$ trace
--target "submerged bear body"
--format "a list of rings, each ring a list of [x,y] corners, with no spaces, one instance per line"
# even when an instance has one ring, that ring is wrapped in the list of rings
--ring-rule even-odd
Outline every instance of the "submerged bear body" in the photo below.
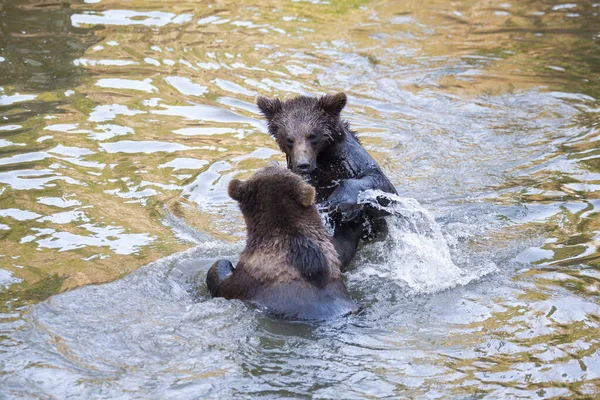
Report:
[[[347,314],[356,310],[356,306],[351,298],[341,277],[339,259],[336,251],[329,238],[314,204],[315,190],[298,176],[282,167],[267,167],[257,173],[247,181],[233,180],[229,186],[229,195],[238,201],[247,226],[247,242],[236,268],[227,260],[220,260],[212,266],[207,276],[207,284],[213,297],[220,297],[250,301],[277,315],[287,318],[321,320]]]
[[[305,177],[309,183],[315,187],[317,200],[327,208],[329,216],[334,224],[333,242],[339,254],[342,268],[346,266],[354,256],[360,239],[371,239],[387,233],[387,224],[384,218],[387,214],[379,209],[357,203],[360,192],[368,190],[380,190],[387,193],[397,194],[395,188],[375,161],[362,146],[355,134],[349,127],[348,123],[341,119],[340,114],[347,101],[344,93],[319,97],[301,96],[285,101],[260,97],[257,102],[259,108],[267,120],[270,134],[275,138],[281,150],[285,153],[289,169]]]

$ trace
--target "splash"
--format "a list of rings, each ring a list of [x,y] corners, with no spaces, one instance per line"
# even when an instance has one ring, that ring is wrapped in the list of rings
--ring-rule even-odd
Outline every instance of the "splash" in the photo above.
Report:
[[[464,285],[496,270],[496,265],[490,261],[483,261],[481,265],[458,267],[452,259],[450,249],[439,225],[431,214],[414,199],[405,198],[379,191],[369,190],[359,194],[358,203],[368,205],[391,214],[387,219],[389,232],[385,240],[368,245],[358,253],[356,263],[361,267],[350,275],[363,279],[374,276],[393,280],[397,283],[408,287],[409,291],[415,294],[426,294],[438,292],[460,285]]]

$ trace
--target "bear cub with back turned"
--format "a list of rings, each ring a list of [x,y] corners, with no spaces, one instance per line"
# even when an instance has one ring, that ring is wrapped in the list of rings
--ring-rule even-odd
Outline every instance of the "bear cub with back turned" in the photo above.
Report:
[[[388,214],[376,206],[359,204],[358,198],[360,193],[367,190],[379,190],[386,193],[397,194],[396,190],[375,161],[362,146],[347,122],[341,119],[340,115],[348,100],[344,93],[319,97],[300,96],[286,101],[261,97],[257,98],[257,105],[267,120],[269,132],[276,140],[281,150],[285,153],[289,169],[305,177],[316,189],[317,203],[323,204],[328,210],[328,214],[334,226],[333,242],[340,258],[342,268],[345,268],[354,256],[360,239],[380,238],[387,233],[387,224],[384,218]],[[375,200],[381,205],[390,200],[384,196]]]
[[[297,319],[322,320],[347,314],[357,309],[346,288],[341,276],[339,259],[314,204],[315,190],[299,176],[282,167],[270,166],[258,171],[248,181],[232,180],[228,188],[229,195],[238,202],[247,226],[246,246],[235,269],[228,260],[220,260],[211,267],[207,276],[207,284],[212,296],[250,301],[279,316]]]

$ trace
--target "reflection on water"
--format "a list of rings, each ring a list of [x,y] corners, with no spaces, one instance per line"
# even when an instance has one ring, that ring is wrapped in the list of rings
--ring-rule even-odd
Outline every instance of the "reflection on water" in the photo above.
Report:
[[[586,0],[563,3],[556,1],[364,1],[177,2],[57,1],[29,0],[0,3],[0,341],[0,388],[11,397],[291,397],[354,398],[377,397],[594,397],[599,395],[600,195],[600,3]],[[205,288],[195,284],[215,258],[237,256],[245,232],[239,211],[225,191],[232,177],[244,178],[271,159],[284,161],[265,128],[254,102],[255,95],[282,96],[342,91],[350,96],[345,115],[396,185],[412,217],[393,227],[392,239],[363,249],[348,276],[348,286],[363,312],[351,318],[316,326],[276,322],[241,303],[207,299]],[[105,284],[85,287],[46,299],[55,293],[92,283]],[[429,233],[417,230],[425,222]]]

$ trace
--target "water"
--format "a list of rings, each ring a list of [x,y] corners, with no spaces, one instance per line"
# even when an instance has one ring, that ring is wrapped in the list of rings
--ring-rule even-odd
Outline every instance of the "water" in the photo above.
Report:
[[[375,275],[386,280],[390,280],[399,285],[404,285],[410,294],[436,293],[460,285],[464,285],[497,270],[496,265],[489,259],[485,257],[478,258],[475,264],[471,262],[464,262],[461,268],[454,263],[448,241],[444,237],[440,226],[429,212],[414,199],[401,197],[376,190],[369,190],[359,194],[358,203],[367,204],[391,214],[387,218],[389,231],[386,240],[366,245],[354,263],[361,266],[355,273],[360,281],[370,280]],[[454,258],[458,260],[465,249],[460,249]],[[454,237],[449,237],[451,244]],[[471,251],[470,258],[475,255]]]
[[[312,1],[228,2],[5,1],[0,3],[0,391],[6,398],[301,398],[425,398],[598,397],[600,378],[599,322],[600,260],[600,118],[600,2],[528,1],[454,2]],[[274,320],[242,302],[211,299],[201,281],[210,264],[219,257],[235,258],[243,247],[244,221],[225,189],[232,178],[244,178],[271,160],[284,161],[254,105],[254,97],[330,93],[344,90],[350,98],[344,115],[399,190],[389,239],[362,248],[346,276],[348,288],[362,310],[355,316],[316,325]]]

